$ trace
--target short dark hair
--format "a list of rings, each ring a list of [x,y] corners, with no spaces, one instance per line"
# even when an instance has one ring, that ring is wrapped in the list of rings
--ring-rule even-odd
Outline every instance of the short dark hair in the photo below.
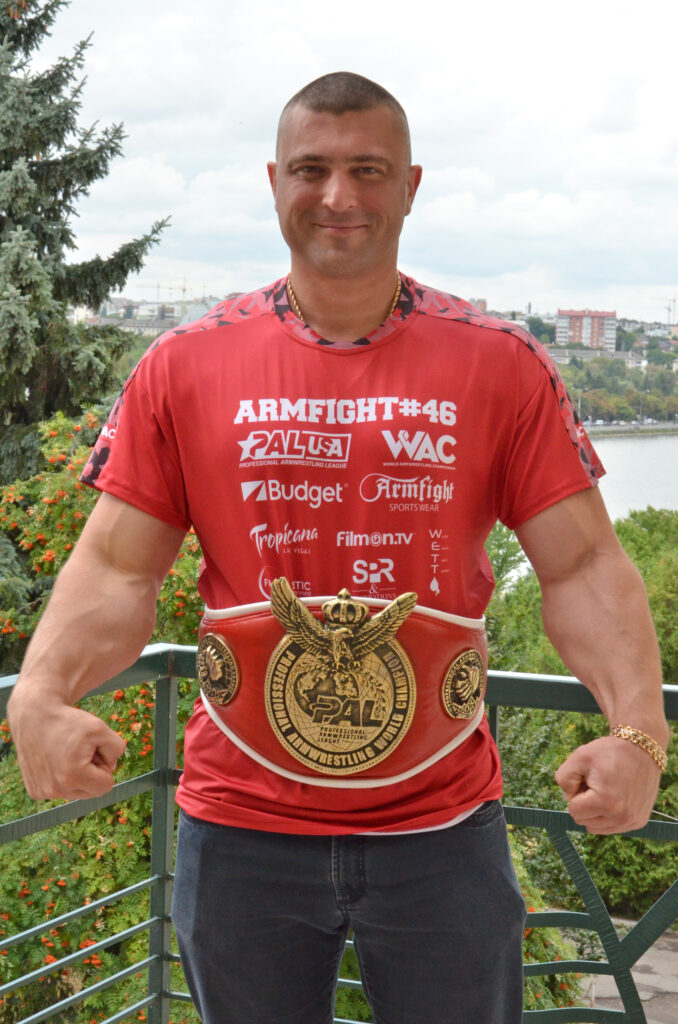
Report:
[[[283,110],[283,115],[288,108],[298,104],[316,112],[327,112],[338,115],[351,111],[370,110],[386,104],[406,119],[405,111],[395,97],[380,85],[360,75],[349,72],[334,72],[320,77],[306,85],[290,99]]]
[[[298,91],[286,104],[281,114],[278,127],[278,135],[285,115],[292,108],[299,105],[318,113],[328,113],[339,115],[349,112],[370,110],[382,106],[389,106],[402,121],[409,148],[409,127],[405,111],[396,98],[379,84],[363,76],[349,72],[333,72],[317,78]]]

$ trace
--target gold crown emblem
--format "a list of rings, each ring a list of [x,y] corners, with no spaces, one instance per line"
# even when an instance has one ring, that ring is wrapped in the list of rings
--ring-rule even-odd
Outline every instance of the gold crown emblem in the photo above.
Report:
[[[352,599],[349,591],[344,587],[338,594],[336,599],[329,600],[323,603],[322,610],[326,621],[332,627],[356,627],[363,623],[369,614],[368,606]]]

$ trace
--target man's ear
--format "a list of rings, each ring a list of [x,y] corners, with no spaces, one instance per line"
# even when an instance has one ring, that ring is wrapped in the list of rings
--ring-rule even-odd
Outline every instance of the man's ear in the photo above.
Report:
[[[267,171],[274,198],[275,201],[277,197],[277,166],[275,161],[269,161],[267,164]],[[277,202],[276,204],[276,210],[277,208]]]
[[[406,210],[406,215],[410,213],[415,196],[421,181],[423,170],[421,165],[413,165],[409,168],[407,182],[407,194],[408,198]]]

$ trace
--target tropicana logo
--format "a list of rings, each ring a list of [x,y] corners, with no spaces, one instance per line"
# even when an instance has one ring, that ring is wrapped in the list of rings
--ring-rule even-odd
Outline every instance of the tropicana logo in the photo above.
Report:
[[[308,544],[318,539],[318,528],[296,528],[286,522],[281,530],[268,531],[268,524],[264,523],[253,527],[250,531],[250,536],[255,543],[260,557],[265,550],[274,550],[279,553],[282,548],[297,547]]]

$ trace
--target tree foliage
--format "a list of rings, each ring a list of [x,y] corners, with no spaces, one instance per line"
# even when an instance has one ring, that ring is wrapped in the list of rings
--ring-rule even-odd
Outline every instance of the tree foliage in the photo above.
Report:
[[[151,246],[157,242],[165,221],[154,223],[145,235],[124,244],[110,256],[77,262],[68,260],[77,246],[72,225],[79,199],[87,195],[92,184],[107,175],[112,160],[122,152],[123,125],[81,127],[78,123],[83,83],[80,77],[89,39],[79,42],[71,55],[42,71],[31,70],[30,61],[66,0],[16,0],[0,7],[0,255],[0,442],[15,455],[23,435],[17,428],[43,420],[59,410],[71,416],[100,399],[117,382],[115,364],[132,339],[120,329],[74,323],[68,318],[68,306],[84,306],[96,310],[114,289],[122,289],[130,273],[139,271]],[[0,466],[0,479],[9,479],[9,473]]]
[[[660,420],[674,419],[678,410],[678,377],[663,365],[648,365],[645,372],[627,368],[621,360],[604,357],[585,362],[574,359],[560,369],[571,396],[580,413],[582,419],[626,420],[653,418]]]
[[[554,344],[556,331],[555,324],[547,324],[539,316],[527,316],[527,323],[529,331],[544,344]]]

